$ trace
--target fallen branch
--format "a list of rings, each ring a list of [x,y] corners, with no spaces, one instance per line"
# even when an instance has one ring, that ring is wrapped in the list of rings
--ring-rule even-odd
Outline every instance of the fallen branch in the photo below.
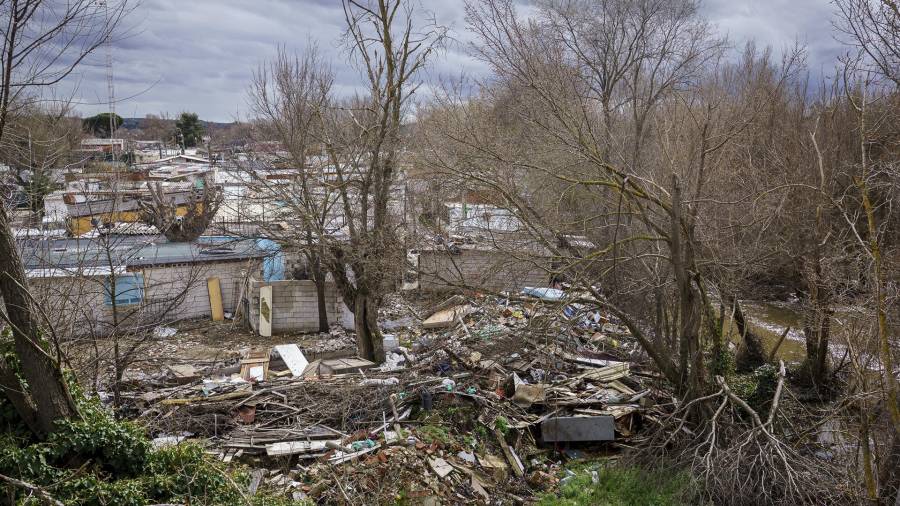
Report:
[[[64,506],[64,503],[54,498],[42,488],[36,485],[14,478],[0,474],[0,479],[9,483],[14,486],[28,490],[35,494],[40,499],[43,504],[49,504],[55,506]]]
[[[781,335],[773,348],[770,353],[768,358],[769,362],[773,361],[777,353],[789,332],[790,332],[791,328],[790,326],[787,326]]]
[[[774,420],[778,407],[786,374],[785,366],[783,361],[779,361],[780,363],[778,383],[773,398],[772,403],[766,425],[771,426]]]

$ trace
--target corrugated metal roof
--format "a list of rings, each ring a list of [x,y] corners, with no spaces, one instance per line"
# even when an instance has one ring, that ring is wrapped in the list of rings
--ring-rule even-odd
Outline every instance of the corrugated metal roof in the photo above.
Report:
[[[203,237],[191,243],[169,243],[164,236],[103,236],[105,237],[19,241],[19,245],[26,269],[66,269],[108,266],[144,267],[148,266],[245,260],[252,258],[262,258],[273,253],[258,245],[253,239],[215,240]]]

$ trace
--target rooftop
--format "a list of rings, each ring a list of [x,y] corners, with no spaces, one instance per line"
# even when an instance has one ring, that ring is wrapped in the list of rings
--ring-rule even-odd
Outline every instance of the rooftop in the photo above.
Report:
[[[202,237],[191,243],[169,243],[164,236],[107,235],[102,237],[59,239],[29,239],[18,241],[26,268],[32,277],[39,277],[40,273],[55,269],[70,270],[74,269],[109,268],[111,262],[115,268],[142,267],[178,264],[235,261],[264,257],[272,253],[253,239],[234,239],[215,237]],[[112,261],[107,258],[107,250]]]

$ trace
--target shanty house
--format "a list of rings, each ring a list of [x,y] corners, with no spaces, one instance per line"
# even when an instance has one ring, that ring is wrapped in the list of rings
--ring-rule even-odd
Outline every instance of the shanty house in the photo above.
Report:
[[[224,313],[234,313],[241,304],[242,287],[250,277],[273,280],[282,278],[284,269],[278,265],[283,259],[274,244],[255,240],[241,240],[217,237],[202,237],[192,243],[171,243],[162,236],[130,236],[108,235],[89,238],[38,240],[22,240],[20,246],[31,288],[54,326],[68,335],[103,335],[115,330],[155,326],[169,321],[210,316],[214,305],[220,304]]]

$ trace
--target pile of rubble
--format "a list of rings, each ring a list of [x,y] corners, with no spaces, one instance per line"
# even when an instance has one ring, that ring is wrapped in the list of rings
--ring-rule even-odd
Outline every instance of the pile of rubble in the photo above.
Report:
[[[490,296],[453,297],[429,308],[416,306],[396,296],[388,300],[380,323],[385,335],[386,362],[380,366],[353,356],[329,356],[318,349],[287,344],[247,351],[235,364],[212,371],[169,370],[169,385],[155,383],[129,396],[132,408],[157,436],[156,444],[166,445],[188,438],[201,438],[211,452],[226,462],[239,462],[253,468],[251,494],[261,487],[281,489],[290,496],[320,501],[366,503],[445,498],[453,502],[520,502],[556,484],[556,468],[567,458],[592,449],[608,451],[636,437],[654,393],[648,386],[653,374],[642,372],[628,332],[607,315],[565,302],[572,294],[544,288],[502,298]]]

